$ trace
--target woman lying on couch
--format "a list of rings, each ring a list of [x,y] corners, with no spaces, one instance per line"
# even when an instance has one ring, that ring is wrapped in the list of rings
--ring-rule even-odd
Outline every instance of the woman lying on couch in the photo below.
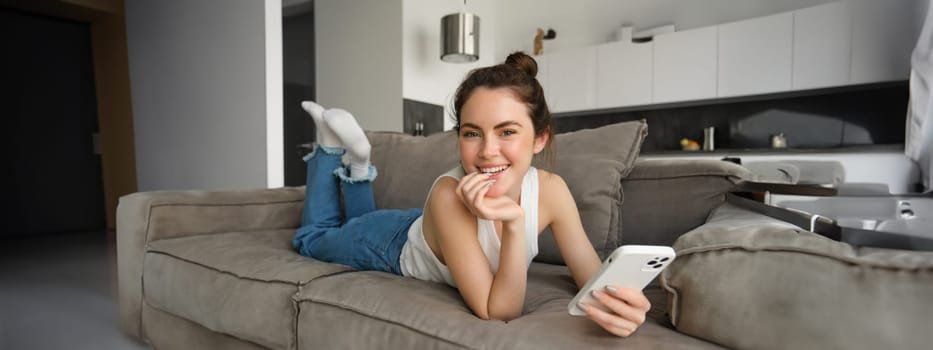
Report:
[[[307,157],[307,187],[301,225],[293,241],[296,249],[302,254],[319,260],[347,265],[362,270],[378,270],[429,281],[445,283],[457,288],[471,311],[482,319],[511,320],[521,315],[526,290],[527,270],[538,249],[537,236],[550,225],[560,251],[578,287],[582,287],[602,265],[583,229],[576,205],[566,184],[558,175],[531,166],[533,155],[545,150],[551,160],[553,128],[542,88],[536,79],[537,63],[528,55],[518,52],[509,55],[505,63],[473,70],[458,88],[455,99],[455,114],[461,166],[438,177],[431,189],[423,209],[397,210],[375,210],[371,184],[377,173],[370,163],[370,145],[363,131],[348,112],[338,109],[328,109],[307,100],[302,105],[315,121],[318,132],[318,145]],[[618,287],[592,293],[611,313],[586,304],[577,305],[595,322],[614,335],[628,336],[643,323],[650,304],[641,291]],[[348,167],[340,163],[345,152],[349,157]],[[341,216],[341,192],[344,212]]]

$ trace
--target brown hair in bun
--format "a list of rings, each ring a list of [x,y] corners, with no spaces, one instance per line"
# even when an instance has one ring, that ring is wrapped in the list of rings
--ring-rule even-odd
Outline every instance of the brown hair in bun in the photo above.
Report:
[[[505,64],[516,68],[523,71],[528,75],[532,77],[536,77],[538,68],[537,63],[533,58],[520,51],[510,54],[506,59]]]

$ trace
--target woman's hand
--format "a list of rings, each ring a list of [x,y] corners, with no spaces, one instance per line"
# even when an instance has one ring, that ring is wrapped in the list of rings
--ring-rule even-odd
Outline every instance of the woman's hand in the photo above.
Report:
[[[634,333],[637,328],[643,324],[646,318],[646,314],[650,308],[650,303],[641,291],[628,288],[611,286],[603,290],[594,290],[593,297],[600,303],[608,308],[611,312],[604,311],[592,305],[584,304],[582,308],[589,318],[611,333],[622,337],[626,337]]]
[[[470,212],[479,218],[506,223],[512,222],[523,219],[523,211],[520,205],[507,196],[491,197],[486,197],[485,194],[495,182],[495,180],[490,180],[489,175],[478,172],[474,172],[463,177],[458,184],[456,192]]]

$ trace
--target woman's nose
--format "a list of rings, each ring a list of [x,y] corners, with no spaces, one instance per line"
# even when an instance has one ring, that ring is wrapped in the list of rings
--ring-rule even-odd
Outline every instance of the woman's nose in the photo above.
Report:
[[[493,138],[485,138],[482,145],[481,154],[485,156],[494,156],[498,154],[499,150],[498,142]]]

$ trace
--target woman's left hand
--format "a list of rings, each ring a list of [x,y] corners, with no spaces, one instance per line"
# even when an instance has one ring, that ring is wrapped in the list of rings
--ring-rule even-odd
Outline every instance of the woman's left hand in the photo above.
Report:
[[[593,296],[596,300],[612,312],[604,311],[588,303],[582,308],[588,317],[609,332],[617,336],[626,337],[634,333],[637,328],[643,324],[646,318],[646,314],[650,308],[650,303],[641,291],[622,287],[607,287],[606,289],[594,291]]]

